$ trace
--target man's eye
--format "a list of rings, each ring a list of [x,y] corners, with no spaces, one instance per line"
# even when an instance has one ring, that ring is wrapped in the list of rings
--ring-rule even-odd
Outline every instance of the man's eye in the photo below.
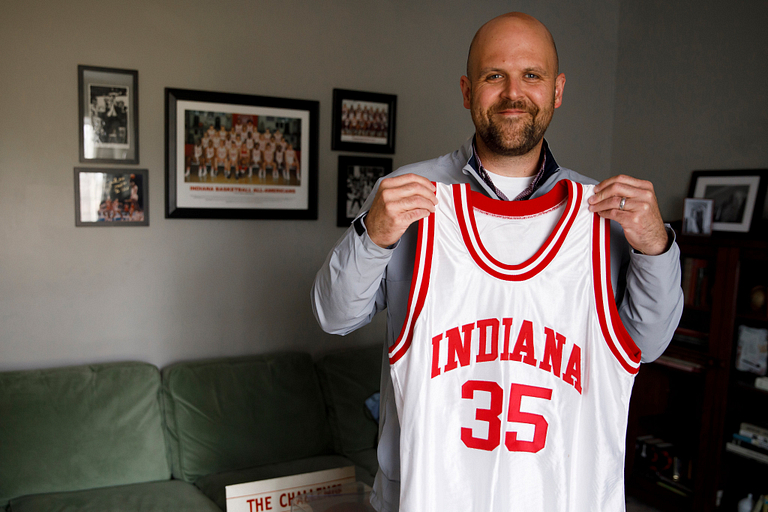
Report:
[[[537,74],[533,73],[526,73],[524,76],[525,78],[530,79],[538,79],[539,77]]]
[[[502,76],[502,75],[498,73],[494,73],[489,75],[488,75],[487,79],[490,80],[497,80],[503,77]]]

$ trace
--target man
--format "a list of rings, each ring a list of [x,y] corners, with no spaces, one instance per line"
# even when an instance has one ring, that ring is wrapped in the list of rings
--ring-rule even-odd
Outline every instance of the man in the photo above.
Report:
[[[465,108],[469,109],[476,128],[476,136],[457,151],[434,160],[407,166],[380,180],[355,221],[335,247],[317,275],[312,292],[314,314],[325,331],[344,335],[369,322],[376,313],[387,308],[387,344],[392,347],[406,318],[416,244],[418,221],[435,211],[436,198],[433,183],[469,183],[472,189],[494,199],[535,199],[551,191],[560,180],[567,179],[582,183],[596,183],[572,171],[558,166],[543,137],[555,109],[562,104],[565,76],[558,72],[557,52],[551,34],[538,20],[520,13],[511,13],[491,20],[478,31],[470,47],[466,74],[460,82]],[[597,185],[588,209],[611,221],[611,279],[621,320],[647,362],[655,359],[665,350],[682,313],[679,254],[672,232],[663,225],[651,183],[626,176],[614,176]],[[386,350],[381,385],[381,403],[378,454],[379,466],[371,502],[379,511],[398,511],[400,490],[400,428]],[[530,505],[529,510],[539,510],[540,505]]]

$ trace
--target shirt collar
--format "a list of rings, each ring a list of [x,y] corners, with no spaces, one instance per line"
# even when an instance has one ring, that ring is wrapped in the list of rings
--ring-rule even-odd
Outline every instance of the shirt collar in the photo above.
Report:
[[[538,187],[542,183],[552,174],[556,171],[558,167],[549,149],[547,141],[544,140],[542,146],[539,167],[536,175],[530,185],[512,200],[521,200],[528,199],[531,195]],[[475,140],[473,136],[471,147],[471,155],[468,163],[477,174],[490,189],[502,200],[511,200],[505,196],[493,183],[490,174],[483,166],[476,149]]]

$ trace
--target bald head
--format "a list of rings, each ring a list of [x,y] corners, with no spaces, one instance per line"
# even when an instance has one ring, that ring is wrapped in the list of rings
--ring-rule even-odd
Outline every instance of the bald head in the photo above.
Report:
[[[543,45],[546,50],[550,55],[553,64],[554,74],[559,74],[559,61],[555,42],[553,37],[545,25],[532,16],[519,12],[511,12],[497,17],[489,21],[478,30],[471,43],[467,60],[467,77],[472,79],[477,70],[479,57],[489,50],[495,44],[508,44],[509,36],[517,36],[528,41],[533,44]]]

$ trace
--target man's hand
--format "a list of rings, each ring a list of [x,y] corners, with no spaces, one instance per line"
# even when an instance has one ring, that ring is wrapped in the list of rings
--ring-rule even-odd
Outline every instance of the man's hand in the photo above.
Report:
[[[648,255],[657,255],[663,253],[667,248],[668,236],[664,226],[653,187],[651,182],[637,179],[629,176],[619,175],[607,179],[595,186],[595,195],[589,198],[589,211],[598,213],[601,217],[617,221],[623,228],[628,242],[635,250]]]
[[[435,210],[437,199],[435,195],[435,187],[428,179],[414,174],[408,174],[400,176],[382,179],[365,222],[368,234],[373,242],[382,247],[386,248],[397,242],[409,226],[414,222],[426,217]]]

